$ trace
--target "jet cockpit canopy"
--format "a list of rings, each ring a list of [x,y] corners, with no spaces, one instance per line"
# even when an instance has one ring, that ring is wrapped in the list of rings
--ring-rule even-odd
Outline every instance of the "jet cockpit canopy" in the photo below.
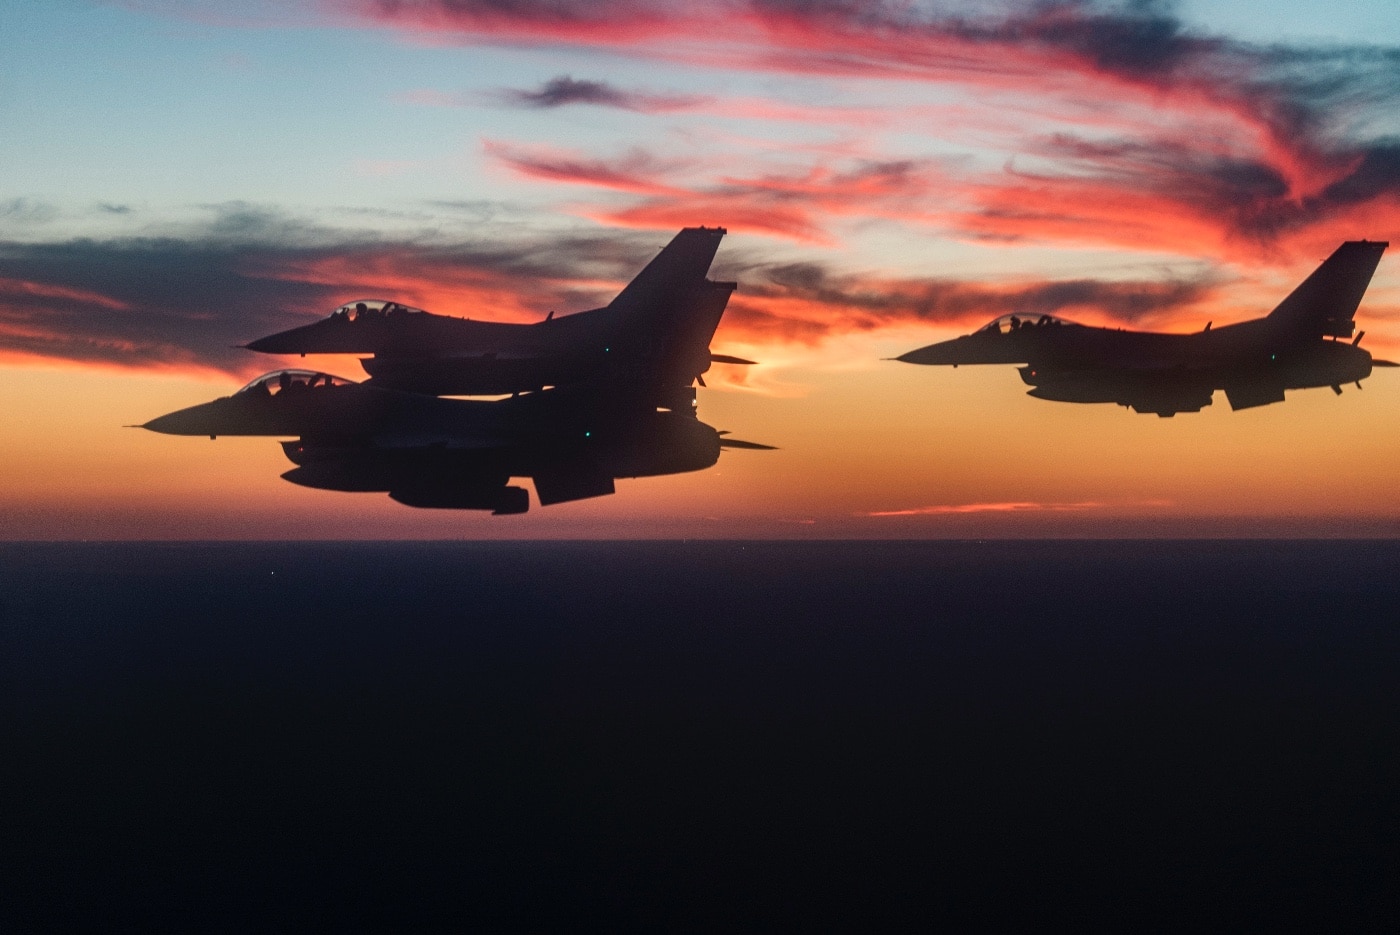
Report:
[[[1011,313],[1002,316],[980,328],[974,333],[1004,334],[1027,328],[1049,327],[1076,324],[1071,321],[1047,314],[1043,314],[1038,316],[1031,313]]]
[[[392,301],[379,299],[362,299],[344,304],[330,315],[331,320],[353,321],[395,317],[408,314],[424,314],[423,310]]]
[[[285,369],[268,373],[256,378],[237,391],[234,395],[239,396],[247,394],[254,395],[273,396],[283,392],[301,392],[339,386],[355,385],[356,381],[320,372],[301,369]]]

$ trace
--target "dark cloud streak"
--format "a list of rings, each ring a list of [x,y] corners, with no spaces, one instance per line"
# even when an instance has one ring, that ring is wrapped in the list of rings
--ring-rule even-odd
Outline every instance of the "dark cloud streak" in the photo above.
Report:
[[[488,304],[507,292],[532,320],[552,308],[566,313],[603,304],[611,295],[593,283],[630,279],[669,238],[637,231],[523,236],[508,242],[486,239],[464,242],[380,239],[304,228],[271,212],[250,209],[213,224],[205,234],[189,238],[80,239],[50,243],[0,242],[0,351],[130,367],[205,366],[240,374],[276,363],[235,346],[307,321],[308,316],[326,314],[345,301],[367,296],[395,297],[402,285],[465,297],[460,305],[429,310],[470,317],[510,317],[499,309],[470,304],[474,294]],[[288,236],[283,240],[229,239],[228,233],[277,230]]]
[[[219,238],[79,240],[41,244],[0,242],[0,351],[72,361],[143,368],[206,366],[239,375],[276,366],[276,360],[251,354],[234,346],[300,323],[365,294],[396,297],[393,284],[418,292],[461,297],[453,307],[428,307],[437,313],[508,319],[500,310],[501,295],[509,296],[519,320],[535,320],[547,309],[567,313],[601,305],[648,261],[671,235],[644,231],[600,231],[450,243],[341,237],[312,245],[265,242],[230,243]],[[1089,279],[1005,284],[940,279],[902,280],[846,275],[814,263],[767,263],[728,247],[715,277],[736,276],[742,284],[723,329],[748,339],[814,341],[830,336],[910,322],[958,322],[1018,310],[1033,313],[1092,310],[1101,318],[1126,322],[1171,312],[1206,299],[1213,288],[1206,279],[1124,283]]]
[[[1007,313],[1087,315],[1095,321],[1141,324],[1201,305],[1213,297],[1218,284],[1215,276],[1203,273],[1194,277],[1123,281],[1085,278],[1049,281],[1003,282],[950,279],[893,279],[836,273],[819,263],[756,264],[739,273],[743,281],[740,318],[763,330],[801,340],[813,340],[843,331],[862,331],[911,322],[959,324],[989,320]],[[826,309],[821,316],[810,315],[811,309]],[[791,307],[801,310],[797,315],[782,313]],[[773,310],[763,309],[767,299]]]
[[[1298,193],[1281,170],[1265,159],[1241,157],[1203,150],[1186,141],[1169,139],[1090,141],[1062,133],[1038,144],[1039,151],[1067,168],[1062,174],[1039,176],[1016,172],[1021,179],[1051,184],[1093,181],[1107,191],[1148,192],[1183,206],[1201,218],[1214,219],[1231,235],[1262,243],[1339,215],[1345,209],[1386,197],[1400,198],[1400,140],[1384,138],[1361,147],[1333,152],[1328,158],[1339,162],[1334,181],[1314,193]]]
[[[21,224],[42,224],[54,220],[59,214],[57,207],[51,204],[21,197],[0,201],[0,220]]]
[[[680,110],[697,106],[705,102],[704,98],[693,96],[656,94],[622,89],[603,81],[577,80],[568,75],[561,75],[549,80],[537,90],[504,89],[496,95],[501,102],[513,106],[538,109],[550,109],[573,105],[591,105],[647,113],[656,113]]]

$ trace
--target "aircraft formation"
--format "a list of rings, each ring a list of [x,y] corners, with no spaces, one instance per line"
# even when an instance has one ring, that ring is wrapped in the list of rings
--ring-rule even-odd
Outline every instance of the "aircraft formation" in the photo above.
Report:
[[[281,476],[292,483],[324,490],[382,492],[408,506],[524,513],[530,494],[510,480],[529,477],[541,506],[612,494],[618,478],[684,473],[712,467],[724,448],[768,450],[770,446],[730,438],[698,419],[695,387],[714,363],[746,365],[753,361],[711,352],[709,345],[736,284],[706,278],[725,229],[685,228],[605,307],[527,324],[476,321],[433,314],[392,301],[363,300],[346,304],[321,321],[259,339],[244,347],[271,354],[357,353],[370,379],[360,383],[314,370],[286,369],[264,374],[230,396],[160,416],[140,426],[164,434],[293,436],[280,444],[294,467]],[[1031,397],[1065,402],[1112,403],[1164,417],[1202,410],[1222,388],[1233,410],[1283,401],[1286,390],[1356,384],[1389,361],[1373,360],[1355,329],[1354,314],[1388,243],[1346,241],[1267,316],[1186,335],[1085,326],[1049,315],[1005,315],[969,335],[910,351],[895,359],[923,365],[1016,364]],[[506,396],[490,400],[449,397]]]
[[[436,315],[393,302],[366,300],[345,305],[320,322],[275,334],[247,345],[251,350],[282,354],[361,353],[369,379],[361,383],[312,370],[279,370],[257,378],[232,395],[158,417],[142,427],[169,435],[294,436],[281,445],[295,467],[281,476],[292,483],[325,490],[383,492],[404,505],[519,513],[529,510],[528,490],[510,484],[511,478],[531,478],[540,506],[611,494],[618,478],[682,473],[712,467],[724,448],[766,449],[770,446],[733,439],[698,419],[694,386],[714,362],[749,364],[740,358],[710,353],[709,344],[736,283],[706,279],[724,228],[685,228],[605,307],[529,324],[481,322]],[[496,400],[445,398],[508,394]]]

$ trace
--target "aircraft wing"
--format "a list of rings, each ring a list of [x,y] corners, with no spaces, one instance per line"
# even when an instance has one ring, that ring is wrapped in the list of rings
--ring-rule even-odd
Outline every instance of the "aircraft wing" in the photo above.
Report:
[[[1236,411],[1285,401],[1285,385],[1281,380],[1258,379],[1227,382],[1224,387],[1225,393],[1232,410]]]

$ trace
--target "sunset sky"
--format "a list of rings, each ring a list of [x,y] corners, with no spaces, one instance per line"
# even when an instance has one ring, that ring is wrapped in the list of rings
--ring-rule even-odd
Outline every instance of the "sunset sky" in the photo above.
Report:
[[[883,360],[1019,310],[1093,323],[1186,332],[1264,314],[1344,239],[1392,241],[1356,319],[1373,354],[1400,360],[1400,27],[1392,1],[1021,3],[824,0],[257,0],[67,2],[0,4],[0,401],[0,539],[538,537],[1363,536],[1400,534],[1400,370],[1378,370],[1361,389],[1293,391],[1285,403],[1232,413],[1221,392],[1204,412],[1161,419],[1112,406],[1031,400],[1013,367],[917,367]],[[711,276],[740,282],[712,348],[762,363],[714,367],[698,400],[702,420],[779,451],[728,451],[705,473],[619,482],[617,495],[507,516],[404,508],[382,495],[309,491],[278,479],[290,466],[273,439],[175,438],[121,427],[218,396],[293,360],[254,354],[233,346],[325,315],[345,300],[382,296],[443,314],[523,322],[603,305],[681,226],[727,227]],[[306,362],[356,380],[365,376],[353,357]]]

